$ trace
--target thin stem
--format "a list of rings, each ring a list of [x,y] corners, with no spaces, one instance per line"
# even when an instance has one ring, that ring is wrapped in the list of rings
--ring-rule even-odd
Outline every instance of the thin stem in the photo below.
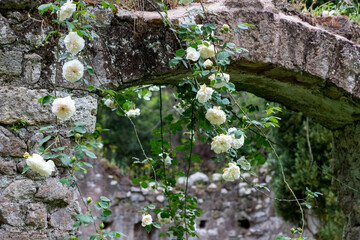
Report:
[[[185,229],[187,229],[187,223],[186,219],[187,205],[188,185],[188,183],[191,166],[191,162],[193,146],[193,141],[195,132],[194,129],[195,118],[194,117],[194,100],[191,105],[192,109],[191,114],[191,118],[190,127],[191,131],[190,146],[190,151],[188,161],[188,165],[186,173],[186,177],[185,194],[185,200],[184,207],[185,211],[184,219]],[[188,239],[188,236],[187,231],[185,231],[186,235],[186,239]]]
[[[270,147],[274,153],[278,162],[280,166],[281,174],[282,172],[283,182],[284,182],[296,201],[300,209],[302,218],[302,229],[304,229],[305,222],[304,213],[304,212],[300,203],[298,199],[290,186],[287,181],[285,177],[285,174],[283,166],[279,156],[278,156],[277,152],[274,147],[272,143],[268,138],[263,132],[261,128],[256,125],[254,125],[257,129],[265,138],[268,143],[269,143]],[[246,112],[243,110],[236,100],[232,94],[230,94],[230,96],[235,103],[245,116],[249,119],[250,119]],[[299,234],[302,235],[302,234],[303,233]]]
[[[314,159],[313,155],[312,150],[310,139],[309,132],[310,131],[309,126],[309,119],[310,118],[306,117],[306,128],[305,126],[306,136],[307,144],[309,149],[309,153],[311,161],[309,168],[309,172],[312,168],[312,164],[313,166]]]
[[[164,155],[164,141],[163,132],[163,128],[162,105],[162,89],[160,85],[159,95],[160,99],[159,109],[160,111],[160,131],[161,137],[162,155],[164,171],[164,181],[166,187],[167,185],[166,166]],[[167,191],[167,189],[164,190]]]

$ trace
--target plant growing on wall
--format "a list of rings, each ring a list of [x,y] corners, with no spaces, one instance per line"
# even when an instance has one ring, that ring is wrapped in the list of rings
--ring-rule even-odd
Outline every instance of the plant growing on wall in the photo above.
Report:
[[[139,210],[142,214],[142,226],[149,232],[154,228],[161,228],[161,225],[169,225],[166,231],[160,233],[160,237],[165,236],[177,239],[186,239],[190,236],[197,237],[195,219],[201,215],[202,211],[198,206],[197,199],[189,194],[189,183],[188,179],[192,162],[201,160],[199,156],[193,151],[194,141],[207,141],[216,155],[215,159],[223,162],[228,166],[222,170],[222,178],[226,181],[240,180],[241,172],[251,171],[251,164],[238,152],[243,146],[250,130],[264,137],[269,147],[273,150],[280,167],[284,182],[301,212],[302,226],[292,233],[301,235],[304,228],[304,216],[302,206],[286,180],[281,162],[272,145],[263,130],[267,128],[279,127],[279,118],[274,115],[282,109],[269,106],[266,110],[266,116],[255,120],[248,115],[248,108],[237,101],[235,85],[231,81],[231,75],[228,69],[232,56],[248,51],[234,44],[233,40],[236,35],[252,26],[248,24],[239,24],[233,27],[224,22],[219,26],[208,19],[217,13],[208,10],[200,0],[200,9],[194,8],[187,11],[182,21],[176,23],[170,20],[166,2],[149,2],[159,13],[164,23],[173,33],[178,42],[178,47],[169,63],[171,67],[183,66],[188,72],[187,76],[180,81],[175,94],[179,102],[178,109],[182,117],[176,120],[172,114],[164,116],[163,107],[163,93],[162,86],[140,86],[117,91],[106,89],[95,71],[90,57],[86,50],[87,41],[95,40],[98,36],[86,19],[95,16],[87,10],[85,1],[57,0],[53,3],[44,4],[38,7],[41,14],[49,13],[57,18],[51,20],[56,27],[49,34],[45,40],[51,37],[56,38],[56,65],[53,95],[47,95],[38,100],[40,104],[52,104],[52,112],[56,117],[56,125],[42,128],[41,132],[48,134],[39,144],[39,153],[25,154],[27,165],[24,171],[31,168],[43,176],[50,176],[56,170],[55,159],[60,159],[63,166],[67,168],[69,175],[60,179],[61,183],[78,188],[76,181],[76,171],[85,171],[93,166],[84,160],[84,156],[96,159],[96,155],[88,149],[93,146],[90,136],[86,135],[85,122],[78,122],[68,131],[60,126],[60,121],[72,118],[76,112],[76,102],[70,96],[58,97],[56,85],[60,77],[58,70],[62,64],[62,78],[69,82],[83,82],[87,87],[89,92],[96,91],[104,96],[103,101],[117,116],[127,118],[133,129],[142,154],[142,158],[135,158],[133,162],[150,166],[151,174],[133,179],[133,183],[145,188],[150,187],[163,192],[165,200],[163,205],[157,205],[153,202]],[[75,230],[81,225],[94,224],[94,232],[89,239],[119,238],[125,234],[105,230],[103,222],[112,214],[110,207],[110,199],[102,195],[92,208],[92,197],[84,198],[78,190],[87,211],[76,216],[77,220],[73,226]],[[155,92],[159,94],[159,114],[160,126],[155,132],[154,138],[150,140],[151,153],[146,152],[140,139],[134,119],[141,118],[142,109],[137,108],[134,102],[142,98],[148,101]],[[184,127],[190,134],[177,146],[172,146],[170,141],[164,136],[166,131],[173,133],[182,132]],[[177,188],[176,178],[186,176],[185,189]],[[86,79],[86,75],[94,76],[100,82],[100,86],[93,86]],[[185,169],[175,169],[179,155],[186,164]],[[116,10],[115,6],[108,2],[102,1],[102,6]],[[65,130],[66,136],[74,143],[70,145],[63,144]],[[59,47],[61,42],[66,46],[66,53],[61,55]],[[101,221],[95,221],[94,208],[101,212],[97,217]],[[178,4],[188,5],[191,1],[182,0]],[[195,18],[200,18],[203,24],[195,23]],[[63,26],[67,27],[68,31],[62,34]],[[75,236],[67,236],[71,239],[79,239]]]

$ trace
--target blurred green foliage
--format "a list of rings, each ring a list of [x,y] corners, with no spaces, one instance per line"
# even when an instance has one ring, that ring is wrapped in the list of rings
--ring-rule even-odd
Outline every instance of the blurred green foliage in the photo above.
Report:
[[[317,240],[333,239],[334,240],[341,239],[344,216],[338,205],[335,190],[331,184],[331,176],[327,170],[331,160],[331,153],[332,133],[320,125],[310,121],[308,127],[306,121],[306,117],[299,113],[289,111],[285,111],[280,115],[283,120],[281,123],[281,127],[272,133],[272,137],[276,143],[276,148],[278,152],[284,168],[286,179],[298,198],[306,198],[306,186],[312,191],[320,192],[324,195],[310,201],[312,208],[307,210],[305,214],[310,214],[319,219],[319,231],[315,236]],[[270,171],[274,172],[272,183],[276,198],[293,199],[292,195],[283,182],[278,162],[275,160],[270,160]],[[297,224],[300,218],[300,210],[294,206],[295,202],[279,202],[275,201],[276,212],[284,218]],[[312,162],[307,140],[306,134],[308,131],[314,161]],[[275,159],[271,152],[268,157],[270,159]]]

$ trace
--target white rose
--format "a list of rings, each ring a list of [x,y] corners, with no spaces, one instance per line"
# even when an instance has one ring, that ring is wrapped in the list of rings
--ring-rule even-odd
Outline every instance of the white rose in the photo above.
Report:
[[[214,152],[218,154],[224,152],[225,152],[231,148],[232,137],[228,135],[220,134],[222,135],[216,136],[216,137],[211,140],[213,140],[211,144],[211,149],[215,151]]]
[[[235,164],[237,163],[229,163],[229,167],[224,169],[224,172],[222,176],[225,181],[233,181],[240,178],[240,168]]]
[[[322,17],[329,17],[329,11],[325,10],[322,12]]]
[[[172,223],[172,219],[170,215],[168,218],[163,218],[161,217],[161,213],[157,213],[159,214],[157,215],[160,223],[167,225],[171,223]]]
[[[55,171],[55,165],[53,161],[51,160],[50,160],[46,162],[43,158],[43,157],[37,154],[33,154],[33,156],[31,156],[26,159],[26,163],[30,168],[38,173],[42,176],[50,176],[53,171]]]
[[[172,161],[172,159],[169,155],[165,153],[166,156],[164,160],[163,155],[163,153],[160,153],[159,155],[161,159],[161,161],[165,162],[165,165],[171,165]]]
[[[142,217],[142,225],[144,228],[147,224],[148,225],[152,224],[152,216],[149,214],[143,214]]]
[[[219,89],[217,88],[222,88],[228,81],[229,83],[230,77],[230,75],[225,73],[220,73],[216,75],[221,78],[221,82],[219,83],[217,82],[215,74],[211,74],[213,75],[209,76],[209,80],[211,81],[215,80],[215,85],[214,83],[213,87]]]
[[[66,62],[63,67],[63,77],[67,80],[71,82],[75,82],[82,78],[84,73],[84,68],[82,64],[79,60],[71,60],[73,61]]]
[[[127,111],[125,115],[128,117],[136,117],[140,115],[140,110],[141,109],[137,108],[135,109],[134,109]]]
[[[235,128],[230,128],[227,133],[229,135],[232,137],[232,141],[231,145],[234,149],[238,149],[242,147],[244,144],[244,135],[241,135],[240,139],[237,139],[235,136],[235,134],[230,134],[233,132],[238,130]]]
[[[106,99],[106,101],[104,103],[107,107],[112,108],[112,109],[116,107],[116,104],[115,103],[112,99],[108,98],[110,99]]]
[[[200,86],[200,90],[197,92],[196,99],[201,103],[207,102],[207,101],[211,99],[212,94],[214,91],[215,90],[209,87],[206,87],[206,84],[204,84]]]
[[[79,52],[84,48],[85,44],[85,40],[81,37],[75,32],[71,32],[65,37],[64,41],[67,51],[73,54],[77,54]]]
[[[206,115],[205,114],[206,119],[210,121],[211,124],[215,125],[219,125],[223,124],[226,120],[226,115],[224,111],[219,108],[221,107],[218,106],[216,106],[211,109],[208,109]]]
[[[213,66],[213,62],[209,59],[208,59],[203,63],[205,64],[203,64],[205,68],[211,68]]]
[[[215,49],[214,45],[209,45],[209,47],[208,47],[204,44],[203,44],[199,46],[200,56],[204,59],[210,58],[215,56]]]
[[[64,98],[59,98],[55,99],[52,105],[52,112],[59,118],[64,120],[71,117],[75,112],[76,110],[75,105],[75,101],[70,98],[72,97],[68,96]]]
[[[76,10],[76,4],[74,4],[73,5],[72,0],[68,0],[62,7],[61,5],[60,12],[59,20],[62,21],[63,21],[71,17],[72,15]]]
[[[189,47],[188,49],[187,47],[186,54],[187,52],[186,57],[186,59],[194,61],[197,61],[199,59],[200,55],[200,54],[195,48]]]

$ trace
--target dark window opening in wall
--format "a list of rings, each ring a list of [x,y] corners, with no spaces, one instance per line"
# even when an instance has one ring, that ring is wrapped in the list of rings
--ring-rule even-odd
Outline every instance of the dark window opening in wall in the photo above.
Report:
[[[242,220],[238,220],[238,224],[240,228],[250,229],[248,228],[250,228],[250,223],[248,219],[240,219]]]
[[[205,228],[206,226],[207,220],[201,220],[200,223],[200,228]]]

